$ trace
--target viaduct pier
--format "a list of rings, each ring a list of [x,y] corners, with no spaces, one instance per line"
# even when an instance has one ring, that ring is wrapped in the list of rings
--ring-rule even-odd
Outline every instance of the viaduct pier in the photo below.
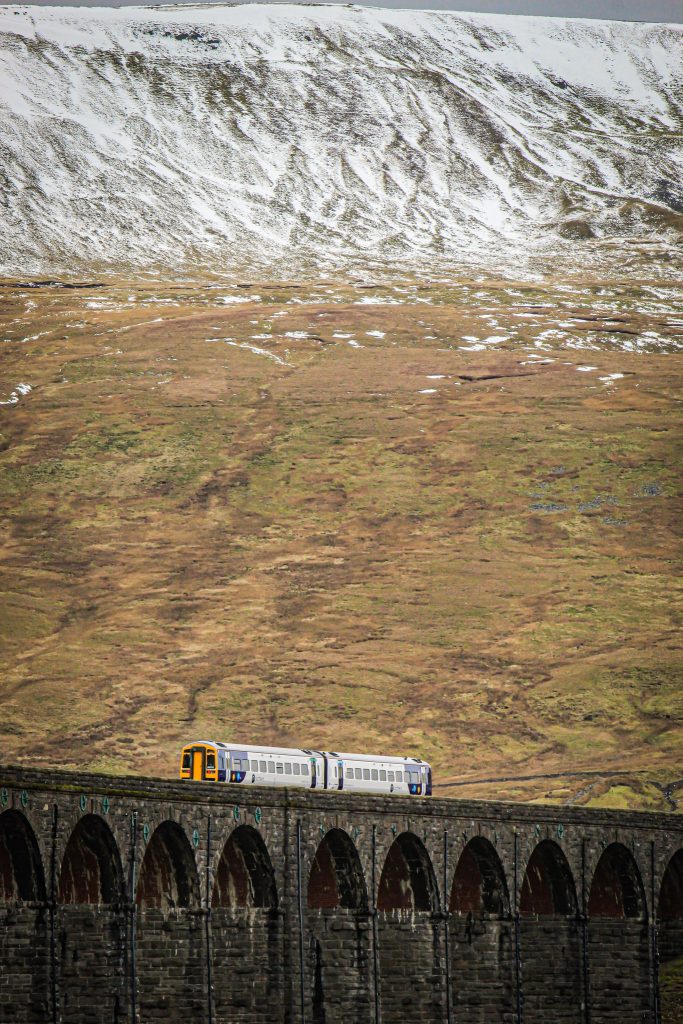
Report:
[[[683,1019],[662,978],[683,953],[683,819],[670,815],[434,798],[372,797],[296,789],[273,789],[0,767],[0,1024],[422,1024],[675,1024]]]

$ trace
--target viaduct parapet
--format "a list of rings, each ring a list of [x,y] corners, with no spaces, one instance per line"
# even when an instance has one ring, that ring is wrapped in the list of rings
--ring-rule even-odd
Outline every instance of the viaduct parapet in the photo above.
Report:
[[[683,821],[677,816],[433,798],[378,797],[6,768],[0,768],[0,1024],[421,1024],[676,1024],[683,1016],[668,974],[683,955]]]

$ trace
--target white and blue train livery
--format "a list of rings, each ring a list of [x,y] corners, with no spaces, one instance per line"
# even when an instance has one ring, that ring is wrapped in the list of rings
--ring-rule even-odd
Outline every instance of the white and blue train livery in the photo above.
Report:
[[[281,748],[209,741],[198,741],[184,746],[181,754],[180,779],[266,786],[287,786],[321,790],[430,796],[432,792],[432,774],[430,765],[419,758],[343,753],[310,749]]]

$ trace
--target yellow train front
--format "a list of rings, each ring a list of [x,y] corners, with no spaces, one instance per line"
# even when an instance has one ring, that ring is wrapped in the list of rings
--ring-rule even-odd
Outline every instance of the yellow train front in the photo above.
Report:
[[[226,782],[226,768],[227,760],[225,751],[219,749],[216,744],[206,741],[198,741],[183,748],[181,756],[180,778],[201,781],[205,780]],[[222,775],[219,765],[222,761]]]

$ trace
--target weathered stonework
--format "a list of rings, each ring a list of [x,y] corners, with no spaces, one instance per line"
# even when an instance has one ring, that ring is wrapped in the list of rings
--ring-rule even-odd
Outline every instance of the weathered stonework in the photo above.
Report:
[[[674,816],[477,802],[251,788],[0,768],[0,1024],[379,1024],[678,1024],[675,1001],[659,999],[659,969],[683,957],[683,822]]]

